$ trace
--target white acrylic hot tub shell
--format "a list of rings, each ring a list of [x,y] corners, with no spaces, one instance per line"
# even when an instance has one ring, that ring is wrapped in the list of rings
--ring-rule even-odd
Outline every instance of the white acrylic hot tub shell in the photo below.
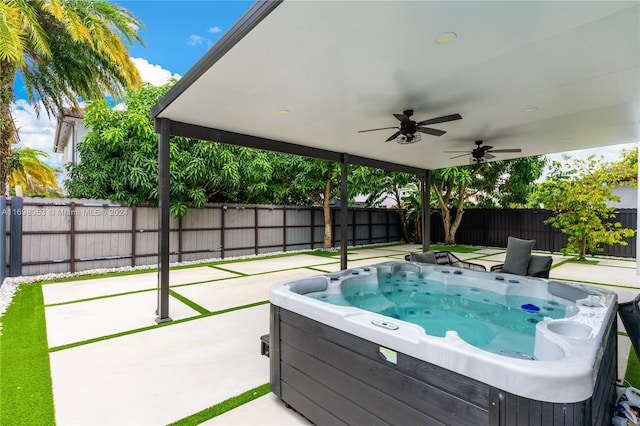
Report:
[[[616,303],[616,294],[603,292],[604,297],[599,298],[600,307],[578,306],[578,312],[570,317],[557,320],[543,321],[537,324],[536,333],[535,354],[537,358],[550,360],[524,360],[497,355],[477,348],[460,339],[455,331],[449,331],[444,338],[429,335],[420,326],[353,307],[333,305],[291,291],[291,286],[302,281],[324,279],[329,287],[340,283],[328,280],[335,273],[278,284],[272,287],[270,299],[272,304],[375,343],[381,346],[439,366],[514,394],[540,401],[570,403],[583,401],[592,396],[594,385],[594,365],[600,354],[602,336],[606,331],[602,325],[606,325]],[[474,287],[487,276],[489,285],[494,285],[493,278],[496,274],[468,271],[463,271],[466,276],[472,279]],[[375,320],[395,324],[399,328],[391,330],[371,324]],[[376,274],[376,266],[369,267],[369,274]],[[444,267],[424,266],[439,272]],[[350,278],[350,273],[342,273],[341,280]],[[363,269],[359,267],[358,274],[368,275]],[[541,285],[547,280],[534,280]]]

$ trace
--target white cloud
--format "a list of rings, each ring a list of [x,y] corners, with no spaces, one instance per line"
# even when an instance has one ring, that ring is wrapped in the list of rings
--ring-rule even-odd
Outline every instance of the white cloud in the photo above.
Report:
[[[222,32],[222,30],[219,26],[216,26],[209,28],[208,32],[210,33],[217,34]]]
[[[210,46],[213,44],[211,40],[205,37],[200,36],[195,34],[192,34],[187,42],[187,45],[192,46],[199,46],[201,45]]]
[[[618,161],[623,150],[629,150],[639,145],[635,143],[625,144],[606,146],[595,148],[578,150],[552,154],[548,154],[547,157],[550,161],[557,161],[564,162],[563,155],[567,155],[573,159],[585,159],[594,154],[598,159],[601,155],[606,162]]]
[[[160,66],[151,64],[144,58],[132,58],[132,60],[136,66],[140,74],[143,81],[150,83],[156,86],[160,86],[166,83],[170,78],[180,79],[181,75],[174,73],[172,75],[171,71],[164,69]]]
[[[43,151],[49,155],[49,158],[42,160],[47,164],[53,167],[62,168],[62,154],[54,153],[53,148],[56,126],[56,119],[53,117],[48,117],[41,105],[42,113],[38,116],[33,106],[23,99],[19,99],[11,105],[11,113],[14,119],[18,131],[20,142],[15,146],[19,148],[23,148],[27,147]]]

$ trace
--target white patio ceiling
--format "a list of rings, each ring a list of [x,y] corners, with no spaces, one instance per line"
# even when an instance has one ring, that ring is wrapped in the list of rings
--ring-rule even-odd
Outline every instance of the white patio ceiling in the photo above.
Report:
[[[455,158],[444,150],[470,150],[479,138],[495,148],[522,148],[521,154],[497,154],[498,158],[511,158],[640,141],[640,3],[636,1],[445,1],[287,1],[277,4],[257,4],[185,76],[153,110],[153,117],[369,158],[427,170],[468,163],[468,156]],[[459,112],[464,119],[431,126],[448,132],[441,137],[422,135],[422,141],[408,146],[384,142],[395,130],[361,133],[357,130],[394,126],[399,123],[391,114],[413,107],[416,121]],[[434,41],[442,32],[456,32],[457,40],[441,46]],[[279,115],[280,110],[289,110],[289,115]],[[524,112],[534,106],[535,112]]]

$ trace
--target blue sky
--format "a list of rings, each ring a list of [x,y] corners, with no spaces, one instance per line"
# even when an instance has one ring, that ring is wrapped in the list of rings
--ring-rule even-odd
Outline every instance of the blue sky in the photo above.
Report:
[[[130,53],[144,80],[160,86],[171,77],[181,78],[229,28],[249,9],[253,2],[236,0],[220,1],[195,0],[189,1],[136,0],[120,0],[114,1],[130,11],[144,23],[144,30],[140,32],[144,41],[144,47],[137,43],[130,49]],[[56,126],[55,119],[47,116],[44,111],[38,116],[32,106],[28,105],[26,92],[19,78],[14,86],[15,100],[11,110],[19,131],[20,142],[18,146],[35,148],[46,152],[50,157],[44,161],[55,167],[62,167],[62,155],[52,152]]]
[[[228,0],[224,1],[200,0],[178,1],[172,0],[118,0],[114,1],[130,11],[143,22],[145,27],[141,33],[146,47],[136,44],[130,49],[130,53],[144,80],[157,85],[163,84],[170,77],[180,78],[197,62],[244,13],[252,5],[253,1]],[[14,87],[16,96],[12,111],[20,136],[20,146],[32,147],[47,152],[51,156],[45,161],[55,167],[62,167],[62,155],[52,153],[55,131],[55,119],[47,117],[44,112],[38,117],[32,107],[26,102],[26,94],[19,80]],[[631,148],[632,144],[624,146],[614,146],[569,153],[572,157],[585,157],[590,154],[603,154],[609,162],[617,159],[621,148]],[[561,159],[560,154],[553,154],[550,158]]]
[[[130,11],[144,23],[146,28],[141,33],[145,41],[146,47],[136,46],[129,50],[132,57],[146,58],[149,63],[158,65],[174,73],[184,75],[190,67],[196,63],[204,54],[243,14],[254,3],[246,1],[203,1],[120,0],[116,2]]]

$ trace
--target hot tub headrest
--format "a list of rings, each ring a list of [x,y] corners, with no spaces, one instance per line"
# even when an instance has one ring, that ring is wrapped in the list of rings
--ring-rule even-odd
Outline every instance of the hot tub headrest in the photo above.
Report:
[[[550,294],[569,300],[575,303],[578,300],[587,298],[590,295],[597,295],[597,293],[580,288],[576,286],[561,282],[555,281],[550,281],[548,285],[548,290]]]
[[[399,263],[392,265],[392,272],[419,272],[421,271],[421,267],[417,265],[409,263]]]
[[[326,290],[328,285],[328,281],[327,277],[321,276],[316,277],[312,277],[300,279],[289,283],[290,287],[290,291],[299,294],[304,294],[313,292],[322,291]]]

